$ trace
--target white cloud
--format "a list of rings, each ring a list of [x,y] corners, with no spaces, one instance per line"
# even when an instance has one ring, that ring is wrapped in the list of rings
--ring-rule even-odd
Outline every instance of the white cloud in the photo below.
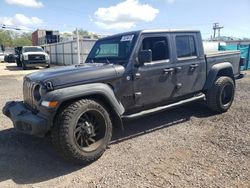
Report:
[[[43,23],[43,20],[37,17],[28,17],[22,14],[16,14],[12,17],[0,17],[0,24],[4,24],[8,26],[14,26],[20,28],[27,28],[29,26],[38,25]]]
[[[125,0],[125,1],[118,4],[114,6],[111,6],[107,8],[98,8],[98,10],[94,13],[94,17],[93,20],[97,26],[98,26],[105,29],[129,29],[137,25],[136,24],[136,23],[141,22],[150,22],[154,20],[159,12],[159,10],[155,8],[154,8],[148,4],[142,4],[137,0]]]
[[[41,1],[33,0],[5,0],[8,4],[15,5],[23,6],[28,7],[36,8],[40,8],[44,6],[42,2]]]
[[[171,4],[175,2],[175,0],[166,0],[167,3]]]

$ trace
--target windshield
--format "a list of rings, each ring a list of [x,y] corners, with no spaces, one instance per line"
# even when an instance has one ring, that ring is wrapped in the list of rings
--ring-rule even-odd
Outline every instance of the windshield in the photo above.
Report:
[[[42,48],[34,47],[25,47],[23,50],[23,52],[43,52],[43,49]]]
[[[87,62],[91,61],[92,62],[99,62],[100,59],[103,63],[103,60],[108,63],[111,61],[115,60],[115,62],[125,62],[129,58],[131,53],[133,49],[136,38],[137,37],[133,34],[129,34],[131,35],[126,35],[112,38],[104,39],[96,42],[96,43],[92,49],[87,59]]]

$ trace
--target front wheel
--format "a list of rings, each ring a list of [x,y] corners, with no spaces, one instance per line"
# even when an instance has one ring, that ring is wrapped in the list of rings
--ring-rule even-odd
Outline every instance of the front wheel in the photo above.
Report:
[[[103,154],[107,147],[107,146],[111,139],[112,135],[112,125],[111,120],[108,113],[105,108],[101,104],[94,100],[83,99],[72,103],[68,107],[64,108],[58,116],[55,124],[52,130],[52,141],[55,147],[62,155],[65,159],[71,161],[75,163],[81,163],[83,164],[92,162],[97,159]]]
[[[207,104],[210,109],[216,112],[221,113],[226,112],[231,106],[234,99],[235,90],[235,86],[234,82],[231,77],[221,76],[223,77],[218,77],[217,79],[210,90],[207,92],[206,97]]]

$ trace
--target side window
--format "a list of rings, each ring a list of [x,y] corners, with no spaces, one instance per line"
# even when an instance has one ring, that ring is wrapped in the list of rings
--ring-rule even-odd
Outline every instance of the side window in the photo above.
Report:
[[[141,49],[144,50],[146,50],[151,49],[152,53],[152,61],[157,61],[162,60],[169,59],[169,53],[168,42],[166,38],[164,37],[148,37],[143,40]]]
[[[176,41],[177,57],[179,58],[186,57],[197,56],[197,53],[195,45],[195,40],[193,36],[185,35],[187,36],[176,36]]]

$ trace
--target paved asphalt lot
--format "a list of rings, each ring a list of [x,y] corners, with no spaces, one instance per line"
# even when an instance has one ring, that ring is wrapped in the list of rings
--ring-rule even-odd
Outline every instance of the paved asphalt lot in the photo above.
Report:
[[[226,113],[219,115],[213,114],[201,104],[197,103],[188,105],[136,120],[125,122],[125,130],[123,134],[115,133],[109,148],[99,160],[87,166],[76,166],[63,161],[54,150],[48,137],[43,139],[21,134],[13,130],[11,121],[0,113],[0,187],[117,187],[250,187],[250,75],[249,71],[247,77],[237,81],[237,91],[235,101],[231,109]],[[0,64],[0,108],[2,108],[7,100],[22,100],[22,83],[23,75],[37,70],[21,71],[11,66],[6,69],[4,64]]]

